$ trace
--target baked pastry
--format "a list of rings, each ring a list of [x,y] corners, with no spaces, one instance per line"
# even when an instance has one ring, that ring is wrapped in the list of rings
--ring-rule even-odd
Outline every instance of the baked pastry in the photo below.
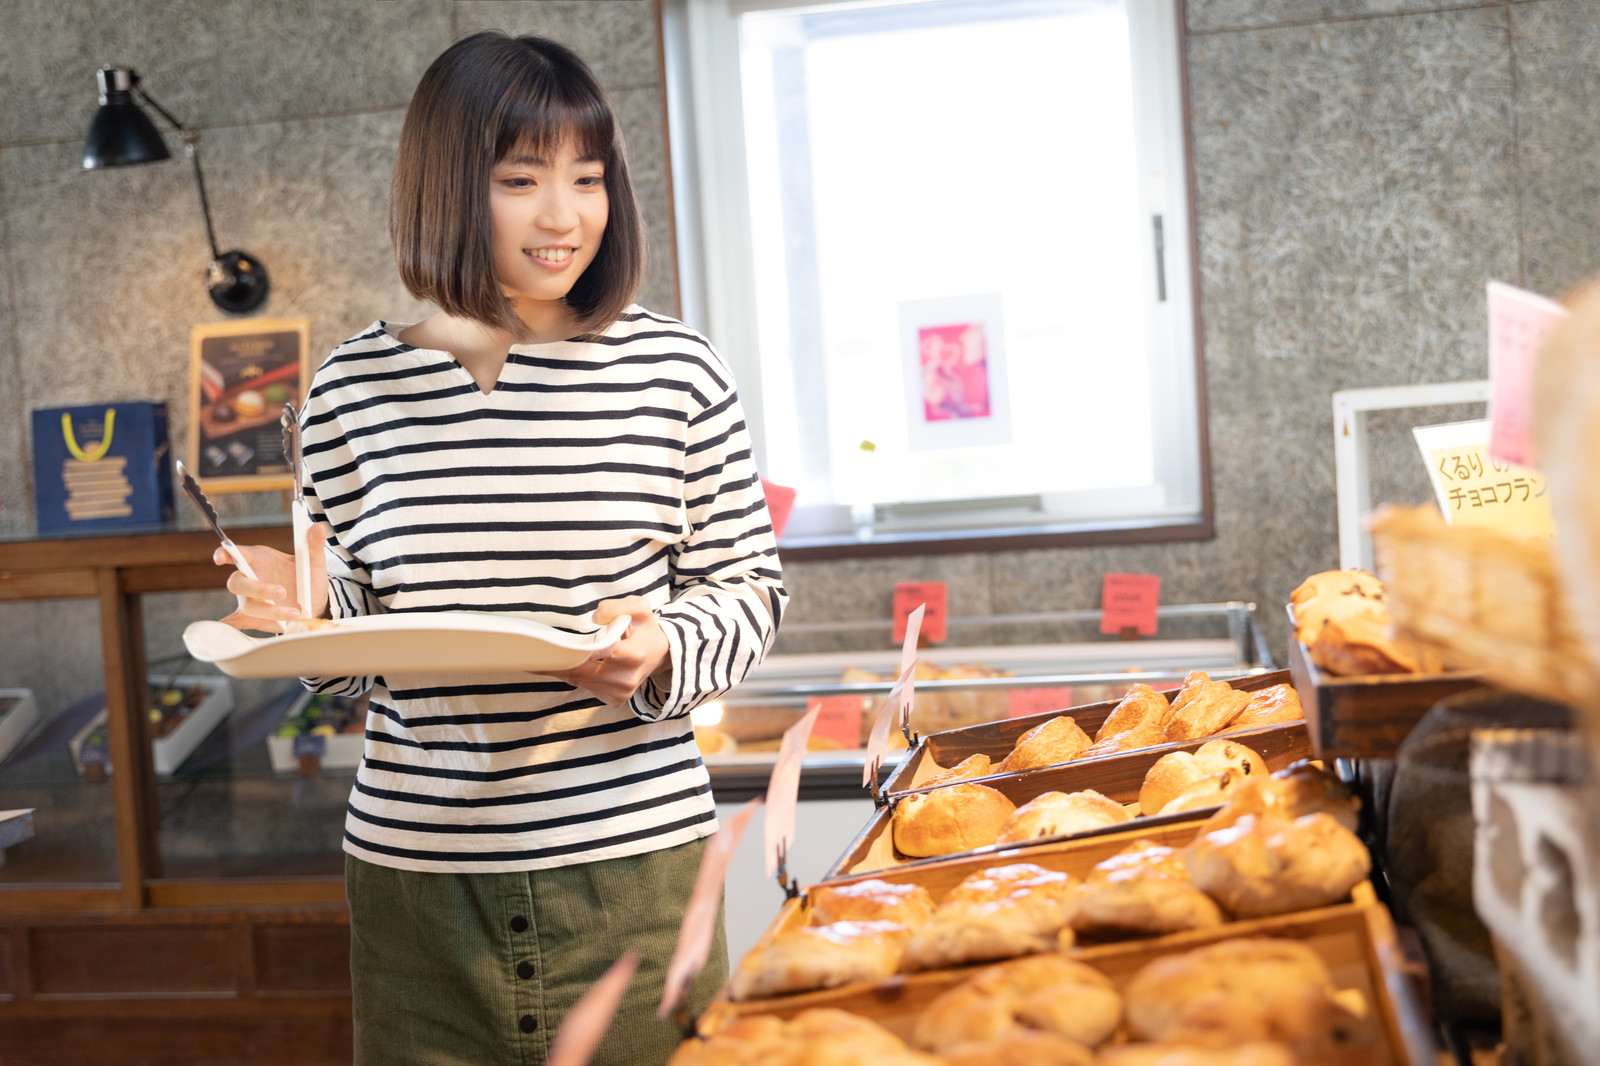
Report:
[[[1143,722],[1123,732],[1104,737],[1079,754],[1079,759],[1086,759],[1116,754],[1126,751],[1162,744],[1166,742],[1163,723],[1158,720]]]
[[[1265,777],[1268,771],[1265,760],[1256,752],[1242,744],[1224,740],[1212,740],[1193,752],[1171,752],[1158,759],[1146,773],[1139,795],[1140,810],[1147,815],[1160,813],[1167,804],[1205,779],[1232,770],[1242,778],[1254,775]]]
[[[1284,1042],[1303,1062],[1352,1064],[1373,1062],[1375,1035],[1366,1019],[1344,1005],[1320,956],[1301,941],[1264,938],[1240,938],[1220,942],[1182,954],[1157,958],[1142,968],[1125,987],[1127,1027],[1135,1039],[1223,1049],[1261,1042]]]
[[[925,782],[923,786],[934,786],[954,783],[988,775],[992,772],[992,765],[989,755],[982,753],[976,753],[963,760],[951,768],[945,769],[932,776]]]
[[[1123,698],[1103,722],[1095,737],[1096,743],[1146,724],[1162,724],[1169,709],[1168,699],[1147,685],[1140,683],[1131,686]]]
[[[940,1057],[947,1066],[995,1066],[999,1064],[1025,1063],[1029,1066],[1094,1066],[1096,1059],[1094,1052],[1080,1043],[1055,1033],[1028,1029],[1018,1029],[994,1041],[961,1045]]]
[[[1235,689],[1226,682],[1208,680],[1194,688],[1191,697],[1171,705],[1163,723],[1164,738],[1168,741],[1184,741],[1209,736],[1220,731],[1240,713],[1250,701],[1250,695]]]
[[[913,857],[925,857],[943,855],[993,844],[999,830],[1016,808],[1011,800],[995,789],[968,782],[907,795],[898,802],[892,817],[893,846],[902,854]]]
[[[758,1063],[775,1066],[828,1066],[832,1064],[904,1066],[939,1066],[939,1059],[909,1050],[901,1039],[871,1020],[834,1008],[812,1008],[786,1021],[771,1015],[738,1016],[709,1038],[686,1040],[669,1061],[668,1066],[747,1066]]]
[[[1092,741],[1072,717],[1059,716],[1029,730],[1020,737],[1001,767],[1003,772],[1015,772],[1067,762],[1077,758],[1082,751],[1090,746]]]
[[[1290,595],[1289,602],[1298,608],[1304,603],[1318,598],[1348,595],[1356,595],[1381,602],[1383,598],[1383,588],[1381,582],[1372,574],[1363,570],[1352,568],[1350,569],[1325,571],[1312,575],[1303,581]]]
[[[1281,684],[1251,693],[1249,702],[1226,727],[1227,732],[1258,728],[1303,719],[1304,712],[1297,693],[1292,685]]]
[[[984,870],[965,879],[949,893],[930,921],[919,928],[906,945],[901,966],[906,970],[933,969],[973,962],[990,961],[1054,949],[1067,920],[1078,881],[1068,874],[1024,862]]]
[[[905,942],[911,937],[911,929],[898,923],[883,921],[841,922],[819,926],[804,926],[776,936],[765,947],[746,956],[730,979],[730,996],[737,1001],[764,998],[785,993],[837,987],[846,984],[884,979],[897,971]]]
[[[1107,1048],[1096,1061],[1098,1066],[1300,1066],[1291,1049],[1284,1044],[1257,1042],[1220,1050],[1177,1044],[1123,1044]]]
[[[714,727],[695,726],[693,730],[694,740],[702,755],[721,754],[729,754],[735,752],[738,746],[736,741],[729,733]]]
[[[1094,790],[1084,790],[1075,793],[1046,792],[1017,808],[998,829],[993,842],[999,844],[1015,843],[1042,837],[1064,835],[1129,821],[1132,817],[1122,805]]]
[[[1068,924],[1077,938],[1109,939],[1162,934],[1219,926],[1225,919],[1215,903],[1192,882],[1180,850],[1142,839],[1093,868],[1073,898]]]
[[[1091,967],[1052,953],[1017,959],[988,968],[934,999],[916,1020],[912,1043],[917,1047],[937,1052],[953,1051],[969,1044],[996,1040],[1018,1030],[1035,1029],[1054,1033],[1093,1048],[1115,1032],[1122,1012],[1122,1001],[1109,979]]]
[[[1341,900],[1370,872],[1370,855],[1358,837],[1326,813],[1316,812],[1292,820],[1280,817],[1245,815],[1230,827],[1203,834],[1187,847],[1185,854],[1190,875],[1199,887],[1237,918],[1251,918],[1322,906]]]
[[[1266,777],[1250,776],[1229,793],[1227,804],[1202,825],[1199,835],[1230,826],[1246,815],[1267,815],[1292,819],[1318,811],[1328,813],[1349,830],[1356,830],[1359,802],[1335,776],[1307,760],[1302,760]]]
[[[1165,815],[1220,806],[1228,802],[1236,786],[1246,780],[1238,771],[1228,770],[1199,780],[1162,807],[1157,813]]]
[[[934,903],[926,888],[920,885],[891,883],[876,878],[837,886],[816,886],[807,893],[808,910],[807,925],[826,925],[842,921],[892,921],[914,929],[928,920],[934,912]]]

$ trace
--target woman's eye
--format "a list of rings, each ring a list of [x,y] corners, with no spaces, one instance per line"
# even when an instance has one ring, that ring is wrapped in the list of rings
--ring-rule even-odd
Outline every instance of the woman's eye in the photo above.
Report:
[[[530,188],[534,185],[533,179],[525,177],[512,177],[504,179],[503,183],[508,187],[517,189]]]
[[[603,185],[603,176],[586,176],[578,179],[577,184],[583,187],[590,188]]]

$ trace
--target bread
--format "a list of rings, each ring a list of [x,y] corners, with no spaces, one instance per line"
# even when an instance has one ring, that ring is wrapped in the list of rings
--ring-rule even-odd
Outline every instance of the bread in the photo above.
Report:
[[[1166,742],[1163,723],[1158,720],[1143,722],[1125,731],[1098,740],[1079,754],[1079,759],[1102,757],[1140,748],[1155,746]]]
[[[1146,773],[1139,795],[1140,810],[1147,815],[1159,813],[1170,802],[1205,779],[1227,771],[1234,771],[1242,778],[1267,775],[1266,762],[1259,754],[1244,745],[1232,741],[1214,740],[1206,743],[1194,752],[1171,752],[1158,759]]]
[[[1228,770],[1200,780],[1171,800],[1156,813],[1168,815],[1216,807],[1226,804],[1238,784],[1246,779],[1236,771]]]
[[[927,921],[934,913],[934,903],[926,888],[920,885],[890,883],[882,880],[872,879],[836,886],[816,886],[807,893],[807,925],[826,925],[842,921],[892,921],[914,929]]]
[[[1253,776],[1238,784],[1227,797],[1227,804],[1203,824],[1198,836],[1233,825],[1245,815],[1268,815],[1293,819],[1318,811],[1327,813],[1353,832],[1357,827],[1357,810],[1359,803],[1335,776],[1305,759],[1266,777]]]
[[[1182,851],[1142,839],[1094,867],[1073,898],[1068,924],[1076,939],[1108,939],[1161,934],[1219,926],[1225,919],[1215,903],[1190,880]]]
[[[1352,888],[1370,873],[1370,856],[1359,838],[1326,813],[1316,812],[1291,820],[1280,817],[1245,815],[1235,825],[1198,836],[1185,851],[1187,865],[1194,882],[1236,918],[1253,918],[1326,905],[1346,898]]]
[[[993,1041],[961,1045],[940,1057],[947,1066],[995,1066],[999,1064],[1026,1064],[1030,1066],[1094,1066],[1096,1059],[1094,1053],[1082,1044],[1054,1033],[1019,1029]]]
[[[747,955],[730,979],[730,996],[737,1001],[764,998],[785,993],[837,987],[845,984],[881,980],[897,972],[904,944],[911,937],[911,930],[897,923],[882,921],[842,922],[818,926],[806,926],[775,936],[766,946]]]
[[[912,1042],[916,1047],[937,1052],[953,1051],[971,1043],[996,1041],[1018,1030],[1034,1029],[1054,1033],[1090,1047],[1103,1043],[1117,1028],[1122,1010],[1121,999],[1108,978],[1090,967],[1053,953],[1025,957],[990,967],[934,999],[917,1019]]]
[[[901,854],[913,857],[925,857],[949,854],[992,844],[999,830],[1016,808],[1012,801],[995,789],[972,783],[962,783],[904,796],[896,806],[891,820],[894,846]]]
[[[994,843],[1001,844],[1015,843],[1043,837],[1064,835],[1129,821],[1132,817],[1122,805],[1092,789],[1068,794],[1054,791],[1044,793],[1018,808],[1008,817],[995,836]]]
[[[729,754],[737,751],[737,742],[728,732],[712,727],[697,727],[693,729],[695,742],[702,755],[721,754]]]
[[[1168,700],[1146,684],[1134,684],[1128,690],[1124,697],[1103,722],[1095,737],[1096,743],[1144,725],[1154,724],[1159,726],[1164,720],[1169,708]]]
[[[1297,693],[1292,685],[1282,684],[1257,691],[1251,695],[1249,702],[1227,726],[1225,732],[1231,732],[1268,726],[1302,719],[1305,715]]]
[[[970,876],[951,890],[930,921],[917,930],[905,948],[901,967],[908,970],[933,969],[969,963],[1007,958],[1054,949],[1066,924],[1077,882],[1071,875],[1025,863],[987,869]]]
[[[770,1066],[939,1066],[940,1060],[912,1051],[890,1031],[863,1017],[836,1008],[812,1008],[786,1022],[772,1015],[738,1016],[709,1038],[684,1041],[667,1066],[748,1066],[758,1063]]]
[[[1067,716],[1059,716],[1031,729],[1019,738],[1010,754],[1002,765],[1002,772],[1015,772],[1067,762],[1077,758],[1082,751],[1091,745],[1091,740],[1074,719]]]
[[[1164,740],[1179,741],[1202,738],[1220,731],[1240,713],[1250,701],[1249,694],[1235,689],[1225,681],[1208,681],[1198,686],[1191,698],[1170,708],[1163,722]]]
[[[1349,1064],[1375,1062],[1375,1035],[1367,1021],[1347,1008],[1336,993],[1328,969],[1316,952],[1300,941],[1262,938],[1241,938],[1223,941],[1182,954],[1161,957],[1145,965],[1125,987],[1127,1026],[1133,1038],[1221,1049],[1261,1042],[1284,1042],[1303,1062]]]
[[[1177,1044],[1123,1044],[1107,1048],[1096,1061],[1098,1066],[1300,1066],[1290,1048],[1283,1044],[1258,1042],[1246,1044],[1224,1050],[1217,1050]]]
[[[1379,601],[1383,600],[1383,588],[1381,582],[1369,572],[1354,568],[1350,569],[1326,571],[1311,575],[1290,594],[1289,602],[1297,608],[1312,599],[1345,595],[1357,595]]]
[[[975,753],[952,767],[940,771],[924,782],[924,786],[935,786],[954,783],[988,775],[993,769],[989,755],[982,753]]]

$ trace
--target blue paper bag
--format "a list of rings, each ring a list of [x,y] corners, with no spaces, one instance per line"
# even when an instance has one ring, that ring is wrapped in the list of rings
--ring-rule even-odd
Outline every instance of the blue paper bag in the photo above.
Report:
[[[106,405],[42,409],[32,411],[34,479],[37,524],[40,534],[128,530],[157,527],[172,520],[173,491],[166,404],[162,403],[130,402]]]

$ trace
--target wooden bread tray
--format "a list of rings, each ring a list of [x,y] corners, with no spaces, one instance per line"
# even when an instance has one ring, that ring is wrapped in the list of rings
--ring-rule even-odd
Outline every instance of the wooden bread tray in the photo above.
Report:
[[[1009,755],[1019,738],[1030,729],[1061,716],[1072,717],[1091,738],[1121,701],[1114,700],[1051,712],[980,724],[924,736],[885,784],[885,791],[890,794],[923,790],[930,777],[974,754],[984,753],[996,762]],[[1291,681],[1287,670],[1230,679],[1229,684],[1237,690],[1253,692]],[[1169,744],[1145,750],[1178,751],[1178,744]],[[999,774],[972,780],[988,784]],[[1177,689],[1160,690],[1170,697]]]
[[[1194,751],[1214,738],[1209,737],[1136,750],[1098,758],[981,779],[984,784],[1001,792],[1019,806],[1048,791],[1073,792],[1091,788],[1122,804],[1136,804],[1147,771],[1160,757],[1173,751]],[[894,850],[891,827],[893,811],[903,795],[876,809],[867,824],[837,862],[824,874],[824,882],[899,868],[940,863],[958,856],[984,856],[983,862],[1050,839],[1078,839],[1126,831],[1145,832],[1170,824],[1209,815],[1215,808],[1161,816],[1137,816],[1131,821],[1064,837],[983,847],[950,855],[916,859],[905,858]],[[1225,738],[1255,750],[1266,761],[1268,769],[1275,772],[1311,755],[1311,746],[1303,720],[1226,734]]]
[[[1074,949],[1070,957],[1096,967],[1121,990],[1143,966],[1154,959],[1230,938],[1253,936],[1293,938],[1305,942],[1324,959],[1339,990],[1358,989],[1370,1007],[1380,1038],[1380,1053],[1372,1065],[1429,1066],[1433,1061],[1432,1041],[1404,973],[1393,925],[1386,910],[1372,900],[1370,884],[1362,883],[1350,902],[1275,917],[1231,923],[1219,928],[1150,939],[1115,942]],[[709,1037],[742,1015],[769,1014],[788,1019],[807,1009],[825,1007],[843,1009],[873,1020],[909,1042],[918,1015],[937,997],[989,964],[892,977],[886,980],[738,1004],[719,995],[698,1021],[697,1032]]]
[[[1288,607],[1289,631],[1289,671],[1306,715],[1306,725],[1317,757],[1327,760],[1338,758],[1392,758],[1418,721],[1438,700],[1484,685],[1478,674],[1464,672],[1338,676],[1323,672],[1312,660],[1308,648],[1296,638],[1293,606]]]

